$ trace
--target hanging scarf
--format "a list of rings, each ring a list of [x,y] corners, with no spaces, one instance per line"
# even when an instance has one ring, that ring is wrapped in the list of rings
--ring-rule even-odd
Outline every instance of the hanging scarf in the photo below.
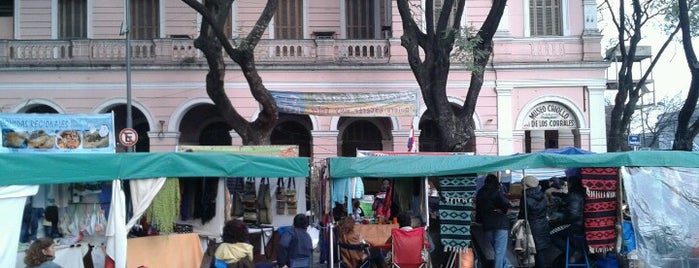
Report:
[[[474,208],[473,199],[476,189],[476,175],[473,174],[461,177],[439,177],[440,192],[439,215],[441,227],[440,229],[441,241],[446,251],[462,251],[468,249],[471,241],[470,227]]]
[[[595,253],[602,253],[614,251],[616,243],[617,237],[616,229],[618,201],[616,196],[618,177],[618,168],[581,168],[581,176],[583,185],[586,190],[586,195],[584,205],[584,218],[585,236],[590,252]]]

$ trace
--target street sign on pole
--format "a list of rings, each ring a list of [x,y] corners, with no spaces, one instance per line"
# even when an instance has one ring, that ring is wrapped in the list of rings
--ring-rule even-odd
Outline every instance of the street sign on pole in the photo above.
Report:
[[[629,135],[628,138],[628,145],[631,146],[641,146],[640,136],[636,135]]]
[[[118,136],[118,139],[120,143],[124,146],[128,148],[134,145],[138,142],[138,133],[132,128],[125,128],[120,131],[120,132]]]

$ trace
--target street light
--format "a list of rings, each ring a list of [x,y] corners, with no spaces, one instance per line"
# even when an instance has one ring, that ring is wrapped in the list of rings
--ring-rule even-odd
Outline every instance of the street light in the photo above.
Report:
[[[125,12],[125,16],[124,23],[121,30],[120,35],[125,35],[125,46],[126,68],[126,128],[133,128],[132,114],[131,91],[131,49],[130,44],[131,40],[130,29],[130,0],[124,0]],[[126,148],[127,152],[133,152],[134,150],[133,145]]]

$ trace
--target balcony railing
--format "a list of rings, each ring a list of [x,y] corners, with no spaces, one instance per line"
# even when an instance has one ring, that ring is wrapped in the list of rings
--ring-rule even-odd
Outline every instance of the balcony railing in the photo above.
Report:
[[[126,46],[124,40],[0,40],[0,66],[46,66],[67,65],[76,66],[87,65],[119,65],[124,63]],[[374,63],[388,63],[390,58],[390,44],[388,40],[356,40],[308,39],[306,40],[261,40],[255,50],[256,62],[280,64],[355,63],[359,64]],[[192,39],[156,39],[152,40],[131,40],[131,57],[133,65],[151,65],[155,64],[168,65],[181,65],[206,63],[203,55],[194,45]],[[226,56],[226,62],[231,60]]]

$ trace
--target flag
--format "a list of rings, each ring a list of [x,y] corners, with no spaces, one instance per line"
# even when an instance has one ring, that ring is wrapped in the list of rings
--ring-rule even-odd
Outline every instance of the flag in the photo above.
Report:
[[[414,128],[412,123],[411,126],[409,134],[407,146],[408,148],[408,152],[416,152],[417,150],[417,146],[416,148],[415,143]]]

